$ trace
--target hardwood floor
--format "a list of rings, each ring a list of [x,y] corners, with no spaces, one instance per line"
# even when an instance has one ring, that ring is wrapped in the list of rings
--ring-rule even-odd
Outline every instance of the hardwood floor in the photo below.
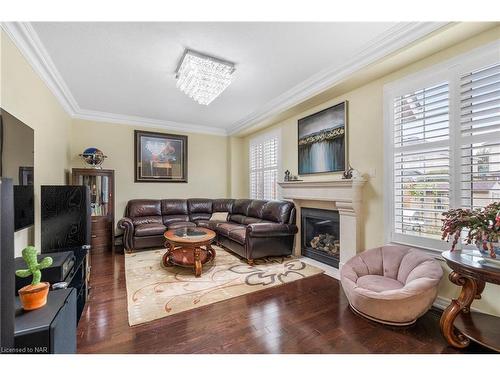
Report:
[[[391,328],[377,324],[355,315],[350,309],[339,282],[329,276],[321,275],[217,303],[134,327],[128,326],[124,263],[124,256],[103,253],[92,256],[91,297],[78,326],[78,353],[453,353],[482,352],[486,350],[473,344],[466,350],[459,351],[447,346],[439,331],[439,311],[430,311],[410,328]]]

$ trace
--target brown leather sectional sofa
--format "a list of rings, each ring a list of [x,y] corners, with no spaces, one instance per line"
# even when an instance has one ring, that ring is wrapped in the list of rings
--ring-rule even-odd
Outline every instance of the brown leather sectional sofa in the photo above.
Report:
[[[293,252],[294,236],[297,232],[295,221],[296,211],[293,203],[286,201],[274,201],[243,199],[196,199],[132,200],[128,202],[125,215],[117,224],[124,232],[123,239],[125,250],[130,251],[139,249],[163,246],[164,242],[163,234],[168,229],[199,226],[209,228],[217,232],[217,243],[248,260],[250,265],[254,259],[270,256],[278,256],[289,255]],[[228,221],[209,221],[214,212],[228,212]]]

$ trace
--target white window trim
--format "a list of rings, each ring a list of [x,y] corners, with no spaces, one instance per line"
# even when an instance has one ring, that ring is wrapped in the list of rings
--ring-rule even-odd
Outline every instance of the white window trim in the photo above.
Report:
[[[253,145],[261,143],[268,139],[276,137],[277,139],[277,147],[278,163],[277,168],[278,172],[278,176],[277,180],[279,181],[280,177],[283,173],[282,168],[282,128],[276,128],[268,131],[257,135],[251,138],[249,142],[248,153],[249,160],[247,173],[248,177],[249,195],[252,189],[250,176],[251,174],[251,167],[250,163],[251,157],[251,149]],[[277,189],[277,195],[276,199],[281,199],[281,189]]]
[[[457,175],[454,171],[459,171],[460,159],[460,93],[458,89],[460,85],[460,76],[466,73],[500,61],[500,39],[483,46],[395,81],[385,84],[383,91],[384,98],[383,119],[384,125],[383,129],[384,135],[384,174],[383,178],[384,190],[384,235],[385,243],[393,243],[423,248],[430,251],[439,252],[449,250],[450,244],[445,241],[422,237],[415,237],[413,242],[410,235],[402,235],[394,232],[394,198],[393,159],[394,155],[393,132],[393,99],[408,92],[445,81],[449,82],[449,104],[450,139],[446,142],[450,145],[450,207],[460,207],[460,182],[460,174]]]

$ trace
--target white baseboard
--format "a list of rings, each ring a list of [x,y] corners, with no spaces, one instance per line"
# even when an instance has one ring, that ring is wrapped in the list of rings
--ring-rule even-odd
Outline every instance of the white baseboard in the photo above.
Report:
[[[338,280],[340,280],[340,273],[339,269],[336,268],[325,264],[315,260],[307,257],[301,256],[300,259],[306,263],[312,265],[321,269],[324,270],[325,274],[329,276]]]

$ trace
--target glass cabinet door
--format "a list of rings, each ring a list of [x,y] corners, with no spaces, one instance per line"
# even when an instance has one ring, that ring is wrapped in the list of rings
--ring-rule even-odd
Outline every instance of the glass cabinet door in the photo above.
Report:
[[[89,186],[90,191],[91,203],[91,208],[92,216],[108,216],[110,210],[109,203],[110,205],[109,188],[109,176],[89,175],[78,175],[78,184],[83,185]]]

